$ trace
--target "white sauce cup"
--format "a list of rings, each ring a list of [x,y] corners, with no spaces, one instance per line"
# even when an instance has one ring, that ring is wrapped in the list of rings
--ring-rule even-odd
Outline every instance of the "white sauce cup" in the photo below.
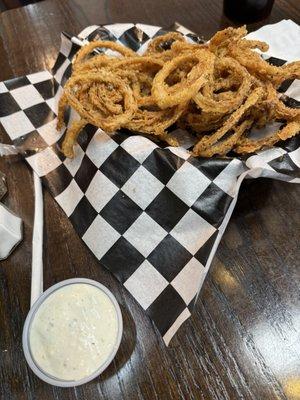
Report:
[[[31,308],[26,318],[24,326],[22,339],[24,355],[28,364],[34,373],[42,380],[52,385],[62,387],[72,387],[84,384],[92,380],[98,376],[107,368],[114,358],[119,348],[123,332],[123,323],[121,311],[118,303],[116,299],[109,289],[96,281],[84,278],[74,278],[72,279],[64,280],[52,286],[41,295]],[[43,302],[55,291],[68,285],[79,284],[77,283],[93,285],[107,295],[113,304],[115,308],[117,316],[118,331],[115,343],[110,354],[105,361],[101,364],[97,370],[90,375],[76,381],[71,380],[61,380],[56,377],[50,375],[46,372],[37,364],[32,355],[30,347],[30,332],[31,324],[37,311]]]

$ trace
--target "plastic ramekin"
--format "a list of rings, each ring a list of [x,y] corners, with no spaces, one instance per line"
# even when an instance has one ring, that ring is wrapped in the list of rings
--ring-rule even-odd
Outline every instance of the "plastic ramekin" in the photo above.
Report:
[[[52,286],[41,295],[31,308],[26,318],[23,330],[22,340],[24,355],[29,366],[38,377],[45,382],[52,385],[62,387],[72,387],[84,384],[92,380],[98,376],[107,368],[114,358],[119,348],[123,332],[123,323],[121,311],[118,303],[115,297],[108,288],[96,281],[84,278],[75,278],[62,281]],[[79,284],[80,283],[89,284],[95,286],[109,297],[115,308],[117,316],[118,326],[118,331],[115,344],[109,356],[104,363],[103,362],[94,373],[77,381],[69,380],[60,380],[60,379],[50,375],[46,372],[37,364],[32,355],[30,348],[30,343],[29,341],[31,324],[35,316],[35,314],[41,305],[54,291],[58,290],[67,285]]]

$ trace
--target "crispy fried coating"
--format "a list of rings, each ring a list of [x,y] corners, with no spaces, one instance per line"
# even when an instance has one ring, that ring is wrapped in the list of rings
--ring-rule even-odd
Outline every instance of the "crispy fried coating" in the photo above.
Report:
[[[300,130],[300,109],[289,108],[285,103],[285,97],[277,92],[278,87],[286,80],[300,78],[300,61],[295,62],[278,67],[267,63],[256,50],[263,52],[269,50],[266,43],[245,38],[247,31],[245,27],[239,28],[228,28],[215,34],[207,44],[196,44],[187,42],[181,33],[171,32],[154,38],[148,45],[146,52],[142,56],[122,45],[111,41],[94,41],[82,47],[75,56],[72,65],[72,74],[66,84],[58,106],[58,130],[64,126],[64,114],[66,107],[72,107],[77,113],[80,119],[73,122],[67,130],[63,141],[62,150],[66,157],[74,157],[73,148],[82,129],[89,123],[109,132],[124,128],[143,134],[152,135],[172,146],[179,145],[168,129],[175,124],[192,132],[198,140],[191,153],[195,156],[210,157],[214,155],[224,156],[232,150],[239,154],[254,152],[296,135]],[[251,127],[260,128],[273,121],[283,122],[284,126],[271,136],[255,140],[247,136]]]

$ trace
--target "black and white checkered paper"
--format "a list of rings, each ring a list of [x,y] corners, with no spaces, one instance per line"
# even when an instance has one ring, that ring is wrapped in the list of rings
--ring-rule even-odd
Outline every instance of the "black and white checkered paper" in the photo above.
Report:
[[[111,136],[89,124],[81,134],[74,159],[66,159],[59,150],[63,132],[56,132],[57,104],[64,84],[71,73],[73,57],[79,47],[63,34],[61,48],[53,70],[36,73],[0,83],[0,122],[16,146],[23,150],[27,162],[41,178],[55,199],[65,212],[80,236],[102,265],[111,271],[133,296],[154,322],[167,344],[181,324],[188,318],[236,202],[239,187],[244,177],[265,176],[292,182],[299,182],[300,153],[299,138],[294,138],[273,149],[260,152],[245,159],[233,158],[193,158],[185,148],[161,147],[145,137],[119,131]],[[104,26],[89,26],[77,36],[82,40],[90,41],[96,39],[113,40],[130,47],[141,54],[145,50],[150,39],[166,32],[159,27],[140,24],[116,24]],[[298,93],[300,101],[299,81],[286,83],[282,90],[287,93]],[[183,33],[189,41],[198,39],[194,34],[181,26],[176,26],[177,30]],[[287,98],[290,106],[299,107],[297,99]],[[284,63],[278,59],[270,58],[270,62],[277,64]]]

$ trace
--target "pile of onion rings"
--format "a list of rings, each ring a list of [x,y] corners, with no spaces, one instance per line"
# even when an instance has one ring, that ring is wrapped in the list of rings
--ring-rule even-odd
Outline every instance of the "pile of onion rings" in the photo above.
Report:
[[[132,50],[115,42],[107,41],[94,41],[82,47],[75,56],[71,76],[65,85],[64,90],[59,102],[58,119],[58,130],[63,127],[65,108],[71,106],[77,113],[78,117],[67,130],[62,146],[62,150],[66,157],[74,157],[74,146],[81,131],[88,124],[92,124],[108,132],[114,132],[122,127],[138,133],[152,135],[172,146],[178,145],[177,140],[171,136],[174,124],[189,131],[195,136],[196,142],[192,152],[196,156],[210,157],[214,155],[224,156],[230,151],[241,154],[254,152],[262,148],[273,146],[276,142],[287,139],[299,133],[300,129],[300,109],[287,108],[277,90],[285,80],[300,78],[300,61],[295,62],[279,67],[268,64],[255,50],[268,51],[267,43],[245,39],[248,30],[242,28],[228,28],[215,34],[208,44],[188,43],[180,33],[172,32],[159,36],[151,41],[145,54],[139,55]],[[273,121],[283,122],[281,129],[270,136],[255,140],[247,135],[252,128],[260,128]],[[109,49],[111,55],[105,54],[101,49]]]

